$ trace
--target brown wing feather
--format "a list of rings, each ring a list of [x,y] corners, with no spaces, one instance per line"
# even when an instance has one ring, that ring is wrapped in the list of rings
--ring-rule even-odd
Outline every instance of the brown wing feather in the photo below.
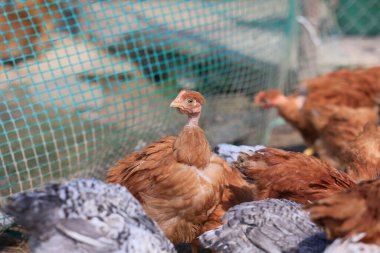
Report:
[[[274,198],[284,198],[301,203],[305,203],[327,197],[356,185],[351,178],[344,173],[339,171],[320,160],[316,158],[307,156],[300,153],[290,152],[272,148],[267,148],[258,151],[254,154],[241,156],[239,161],[234,164],[245,176],[253,181],[257,188],[257,199]]]

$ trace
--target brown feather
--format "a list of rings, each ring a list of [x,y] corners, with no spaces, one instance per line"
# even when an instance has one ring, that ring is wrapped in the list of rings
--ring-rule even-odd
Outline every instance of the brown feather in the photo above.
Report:
[[[189,90],[184,90],[183,89],[182,99],[194,99],[196,100],[202,105],[206,104],[206,100],[201,93],[195,91]]]
[[[358,233],[365,232],[365,237],[361,240],[365,243],[370,243],[380,245],[380,205],[378,204],[380,200],[380,180],[375,180],[361,183],[356,187],[344,192],[339,193],[335,195],[306,206],[306,210],[310,211],[310,216],[313,221],[324,228],[329,239],[342,238],[347,238]]]
[[[342,162],[346,167],[344,168],[351,177],[358,181],[365,180],[369,180],[374,179],[378,177],[380,173],[380,126],[373,123],[367,123],[364,127],[363,131],[359,135],[356,139],[348,143],[347,147],[340,157]]]
[[[253,155],[244,154],[240,156],[239,161],[234,164],[245,176],[254,182],[257,188],[257,199],[276,198],[283,198],[302,203],[306,203],[324,198],[351,187],[355,185],[354,181],[346,174],[335,169],[324,162],[316,158],[307,156],[301,153],[290,152],[272,148],[267,148],[255,152]]]
[[[276,90],[260,91],[255,98],[255,104],[262,106],[265,108],[275,106],[281,116],[301,133],[307,146],[312,146],[319,137],[320,132],[326,125],[332,115],[331,110],[324,110],[324,106],[343,106],[357,109],[360,108],[368,108],[373,109],[380,100],[380,66],[375,68],[348,70],[340,70],[305,81],[305,85],[299,90],[306,94],[302,96],[298,93],[294,93],[286,99],[281,98],[281,103],[275,101],[283,96],[280,91]],[[304,102],[301,105],[300,100]]]
[[[225,184],[225,174],[229,168],[225,161],[212,152],[203,130],[196,125],[201,110],[200,103],[205,103],[203,96],[196,92],[190,91],[182,91],[172,103],[175,108],[186,108],[181,112],[188,115],[191,124],[186,125],[178,136],[169,136],[151,144],[142,150],[128,155],[108,171],[107,181],[125,186],[139,200],[147,214],[155,220],[168,238],[174,243],[190,243],[200,234],[202,227],[221,200]],[[184,97],[189,95],[197,101],[188,103]]]
[[[359,108],[353,108],[342,106],[338,106],[328,105],[319,109],[323,111],[323,115],[330,114],[327,124],[321,123],[325,125],[320,131],[319,138],[315,145],[315,147],[321,159],[329,163],[333,167],[345,170],[347,163],[344,162],[342,157],[344,152],[351,147],[350,141],[351,142],[355,140],[363,129],[366,123],[371,122],[376,123],[378,120],[378,110],[376,107],[370,108],[365,107]],[[320,124],[323,119],[317,116],[311,120],[315,121],[314,125]]]

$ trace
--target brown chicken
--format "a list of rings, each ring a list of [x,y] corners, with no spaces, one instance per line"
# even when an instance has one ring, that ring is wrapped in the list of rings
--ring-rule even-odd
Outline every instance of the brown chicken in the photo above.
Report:
[[[212,152],[208,141],[202,129],[197,125],[201,112],[202,105],[206,102],[203,96],[198,92],[186,90],[180,92],[170,106],[178,109],[180,113],[187,115],[189,120],[178,136],[169,136],[151,144],[142,150],[128,155],[108,171],[107,181],[125,186],[141,203],[147,214],[155,220],[168,238],[174,243],[189,243],[200,234],[203,225],[208,219],[222,199],[223,190],[225,185],[225,172],[230,170],[228,164],[222,159]]]
[[[343,153],[351,146],[350,142],[356,139],[367,122],[376,123],[378,120],[378,111],[377,107],[370,108],[366,107],[358,108],[354,108],[343,106],[328,105],[314,110],[314,117],[310,117],[313,124],[319,130],[319,137],[315,143],[315,147],[321,159],[327,162],[332,166],[339,169],[343,169],[348,165],[342,159]],[[320,115],[330,115],[329,118],[317,116]],[[323,122],[328,118],[328,122]]]
[[[323,227],[329,239],[342,238],[347,238],[356,234],[365,232],[365,236],[361,241],[365,243],[370,243],[380,245],[380,188],[380,180],[361,182],[359,185],[348,190],[306,206],[306,210],[310,211],[310,217],[315,223]]]
[[[368,108],[373,110],[378,102],[380,102],[380,67],[375,68],[355,70],[341,70],[306,81],[305,85],[301,87],[299,92],[286,97],[280,91],[276,90],[261,91],[255,96],[254,104],[265,108],[272,107],[276,107],[280,115],[295,128],[299,130],[307,146],[312,146],[319,137],[321,129],[325,127],[332,115],[337,112],[323,109],[327,106],[343,106],[356,109],[363,108]]]
[[[378,177],[380,173],[380,126],[373,123],[367,123],[364,128],[362,132],[353,141],[349,142],[345,150],[340,156],[341,162],[344,166],[343,168],[351,177],[357,181],[374,179]]]
[[[17,3],[14,5],[7,4],[4,8],[0,9],[0,29],[3,33],[0,37],[0,59],[7,61],[15,60],[23,56],[30,56],[34,53],[38,53],[39,52],[48,46],[49,34],[55,27],[54,20],[60,18],[59,6],[52,1],[48,0],[28,0],[28,1]]]
[[[257,189],[257,200],[269,198],[283,198],[300,203],[309,203],[332,195],[347,189],[355,185],[354,181],[346,174],[330,166],[326,163],[314,157],[307,156],[301,153],[291,152],[273,148],[267,148],[256,151],[252,154],[241,154],[238,160],[233,166],[239,169],[246,177],[256,185]]]

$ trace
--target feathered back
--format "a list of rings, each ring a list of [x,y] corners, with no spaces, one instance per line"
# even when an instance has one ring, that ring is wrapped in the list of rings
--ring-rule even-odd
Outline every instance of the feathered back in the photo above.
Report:
[[[380,173],[380,125],[373,123],[367,123],[362,131],[356,139],[347,144],[348,147],[342,155],[342,159],[345,164],[347,164],[347,173],[351,176],[357,180],[371,180],[377,178]]]
[[[199,237],[202,245],[215,251],[225,253],[236,252],[321,252],[326,247],[327,242],[322,232],[309,218],[308,214],[303,210],[299,204],[287,200],[271,199],[249,202],[238,205],[230,209],[224,217],[226,224],[214,230],[208,231]]]
[[[123,187],[117,185],[105,183],[99,180],[85,179],[78,179],[66,183],[58,184],[48,184],[44,189],[39,191],[19,193],[7,199],[3,210],[14,217],[16,222],[27,228],[31,236],[30,243],[33,252],[53,252],[57,253],[66,252],[174,252],[173,246],[163,234],[153,220],[149,218],[135,198]]]
[[[257,199],[274,198],[283,198],[302,203],[306,203],[330,196],[336,193],[347,189],[355,185],[355,182],[346,174],[330,166],[324,162],[314,157],[307,156],[301,153],[291,152],[273,148],[267,148],[256,151],[253,155],[243,154],[240,156],[238,161],[232,165],[240,170],[249,180],[254,182],[257,187]]]

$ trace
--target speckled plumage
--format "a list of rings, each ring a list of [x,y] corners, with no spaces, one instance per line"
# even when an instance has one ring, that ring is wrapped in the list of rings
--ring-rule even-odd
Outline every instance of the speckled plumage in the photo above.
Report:
[[[29,244],[32,252],[76,253],[131,252],[175,252],[173,245],[164,236],[154,221],[147,216],[138,202],[128,191],[125,187],[107,183],[93,179],[77,179],[69,182],[49,184],[41,191],[19,193],[8,198],[2,208],[7,213],[14,217],[15,221],[26,228],[30,236]]]
[[[200,236],[201,244],[205,247],[222,253],[237,252],[241,253],[250,252],[260,253],[263,252],[301,252],[309,253],[316,252],[322,252],[328,244],[323,233],[309,218],[308,213],[302,210],[301,205],[287,200],[273,199],[266,200],[249,202],[238,205],[230,209],[224,217],[227,222],[226,224],[214,230],[209,231]]]
[[[325,253],[380,253],[380,247],[376,245],[372,244],[367,244],[359,242],[363,237],[365,235],[362,233],[357,235],[356,235],[346,240],[340,239],[336,239],[329,247],[328,246],[324,252]]]
[[[241,153],[253,153],[258,150],[266,148],[264,147],[266,146],[259,145],[253,146],[241,145],[239,146],[231,144],[221,143],[223,144],[218,144],[215,148],[215,152],[221,157],[225,159],[230,165],[234,162],[237,161],[238,158]]]

